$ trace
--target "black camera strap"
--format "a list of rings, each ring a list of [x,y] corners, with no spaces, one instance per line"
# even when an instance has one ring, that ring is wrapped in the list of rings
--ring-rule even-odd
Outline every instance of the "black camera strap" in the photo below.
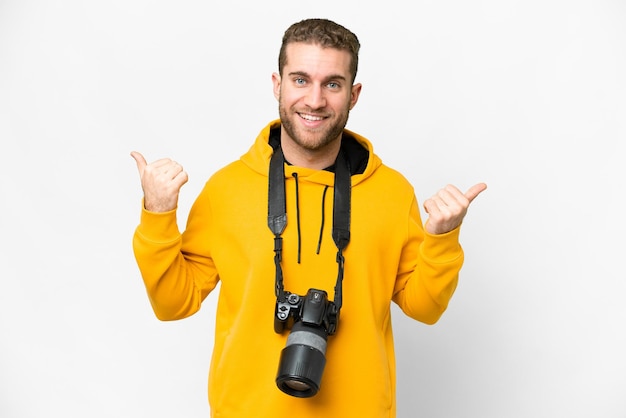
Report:
[[[342,284],[344,272],[344,261],[343,251],[349,242],[350,237],[351,176],[348,161],[342,149],[340,149],[335,165],[332,237],[338,250],[336,259],[338,266],[338,273],[335,288],[334,304],[338,312],[342,305]],[[285,299],[284,292],[283,276],[281,264],[282,252],[282,235],[287,223],[285,184],[284,156],[281,147],[277,145],[271,158],[269,168],[268,215],[268,225],[274,236],[274,260],[276,269],[275,286],[275,295],[281,301]]]

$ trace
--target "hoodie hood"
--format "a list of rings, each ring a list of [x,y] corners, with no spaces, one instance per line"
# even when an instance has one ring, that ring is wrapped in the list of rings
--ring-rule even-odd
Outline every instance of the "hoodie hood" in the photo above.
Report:
[[[344,128],[344,136],[342,140],[342,148],[348,150],[347,154],[350,161],[352,176],[352,186],[356,185],[372,175],[382,163],[379,157],[374,154],[372,144],[364,137]],[[273,131],[280,130],[280,120],[274,120],[261,130],[254,143],[246,154],[241,157],[241,161],[253,170],[264,176],[268,176],[269,162],[273,153],[273,148],[270,144]],[[304,178],[308,181],[319,183],[328,186],[332,186],[334,182],[334,175],[332,170],[319,170],[287,165],[285,169],[285,175],[290,177],[296,171],[300,178]],[[356,153],[349,151],[352,147],[362,148],[363,152],[359,152],[360,156],[353,158]]]

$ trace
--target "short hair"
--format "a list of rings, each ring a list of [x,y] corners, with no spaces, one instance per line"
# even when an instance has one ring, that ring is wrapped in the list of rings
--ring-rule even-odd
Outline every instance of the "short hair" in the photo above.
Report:
[[[355,34],[341,25],[327,19],[313,18],[315,19],[306,19],[291,25],[285,32],[283,38],[278,61],[279,73],[282,77],[282,72],[287,60],[286,51],[287,44],[299,42],[318,45],[324,48],[332,48],[348,52],[351,56],[350,71],[353,83],[356,78],[358,63],[358,56],[360,45],[358,38]]]

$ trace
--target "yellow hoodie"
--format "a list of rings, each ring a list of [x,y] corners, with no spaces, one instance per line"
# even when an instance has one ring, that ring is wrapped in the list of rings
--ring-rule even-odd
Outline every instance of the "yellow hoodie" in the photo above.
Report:
[[[268,143],[271,129],[280,127],[280,121],[273,121],[262,130],[250,150],[238,160],[218,171],[210,178],[191,209],[184,234],[179,232],[175,212],[153,213],[143,210],[133,241],[135,254],[155,315],[162,320],[182,319],[198,311],[203,300],[220,283],[213,354],[208,387],[212,418],[267,418],[287,415],[302,418],[386,418],[395,417],[395,361],[389,302],[394,301],[410,317],[428,324],[434,324],[445,310],[456,286],[463,259],[463,253],[458,241],[459,228],[444,235],[425,234],[413,188],[402,175],[384,165],[374,153],[371,143],[362,136],[346,130],[369,154],[363,173],[352,175],[351,239],[344,253],[343,305],[336,334],[328,337],[325,366],[319,392],[311,398],[299,398],[286,395],[277,388],[275,381],[280,356],[289,333],[277,334],[274,330],[275,289],[274,236],[267,226],[268,170],[272,149]],[[302,295],[310,288],[326,290],[332,301],[337,276],[336,248],[331,236],[333,193],[322,199],[326,186],[331,193],[335,177],[332,172],[285,165],[288,224],[283,234],[282,264],[285,290]],[[298,181],[298,199],[294,190]],[[319,254],[320,227],[322,232]]]

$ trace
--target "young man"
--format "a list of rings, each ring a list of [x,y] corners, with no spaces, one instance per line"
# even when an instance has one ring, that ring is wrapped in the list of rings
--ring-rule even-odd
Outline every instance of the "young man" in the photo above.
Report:
[[[302,418],[329,417],[389,418],[395,416],[395,363],[389,303],[396,302],[408,316],[429,324],[435,323],[445,310],[456,286],[464,255],[458,241],[460,225],[471,201],[487,187],[480,182],[465,193],[449,185],[423,204],[429,218],[423,227],[413,188],[402,175],[381,163],[367,138],[345,129],[349,113],[358,100],[362,84],[354,84],[358,63],[359,42],[354,34],[331,20],[311,19],[294,24],[285,33],[279,57],[279,72],[273,75],[274,94],[278,100],[280,119],[267,124],[247,153],[212,176],[192,207],[184,234],[180,234],[175,220],[179,190],[188,178],[180,165],[166,158],[147,165],[142,155],[134,151],[144,193],[141,221],[134,235],[134,250],[155,314],[162,320],[177,320],[196,313],[205,297],[221,282],[208,394],[213,418],[274,417],[284,413]]]

